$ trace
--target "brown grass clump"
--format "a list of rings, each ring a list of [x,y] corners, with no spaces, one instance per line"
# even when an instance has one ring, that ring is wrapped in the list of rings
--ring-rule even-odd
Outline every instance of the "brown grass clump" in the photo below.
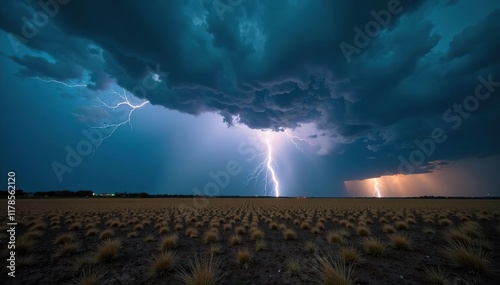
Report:
[[[114,235],[115,235],[113,230],[112,229],[108,229],[103,231],[99,234],[99,239],[108,239],[112,237],[114,237]]]
[[[70,255],[76,253],[80,248],[80,243],[79,243],[75,241],[69,241],[65,243],[57,250],[56,255],[58,257],[62,257]]]
[[[147,274],[146,273],[147,278],[156,278],[162,276],[164,276],[173,271],[178,261],[176,253],[169,251],[166,251],[154,256],[152,261],[149,267]]]
[[[232,224],[231,223],[227,223],[223,225],[223,230],[226,231],[230,230],[232,228]]]
[[[301,260],[297,257],[290,257],[286,260],[285,265],[286,269],[285,274],[290,277],[296,277],[300,276],[303,270]]]
[[[394,248],[404,250],[410,250],[411,248],[411,243],[409,238],[402,234],[394,234],[390,236],[390,239]]]
[[[86,235],[89,236],[93,236],[97,235],[98,230],[95,228],[91,228],[87,230]]]
[[[209,252],[214,255],[218,255],[221,254],[222,250],[223,249],[221,245],[217,243],[212,243],[209,248]]]
[[[138,237],[138,233],[137,231],[133,231],[128,233],[127,234],[127,238],[134,238]]]
[[[408,230],[409,228],[409,227],[408,223],[407,223],[403,221],[398,221],[395,223],[396,229],[401,230]]]
[[[306,241],[305,245],[304,247],[307,252],[311,252],[313,253],[317,252],[319,247],[317,243],[310,241]]]
[[[195,255],[194,261],[189,260],[190,272],[188,272],[181,268],[178,277],[184,284],[189,285],[215,285],[220,283],[222,275],[222,272],[219,268],[218,261],[214,259],[213,255],[210,255],[209,259],[206,255],[203,259],[201,259]]]
[[[250,251],[248,249],[244,248],[245,249],[241,249],[236,252],[236,262],[239,267],[247,269],[251,264],[252,255]]]
[[[422,230],[425,234],[435,234],[435,229],[430,227],[423,227]]]
[[[78,230],[82,228],[82,226],[81,222],[75,222],[71,224],[68,228],[70,230]]]
[[[279,225],[277,224],[279,223],[273,222],[269,224],[269,228],[272,230],[277,230]]]
[[[295,231],[292,229],[285,229],[283,232],[283,233],[285,240],[295,240],[297,239],[297,235]]]
[[[74,259],[72,263],[74,268],[77,270],[78,270],[86,268],[90,268],[91,266],[95,264],[95,260],[93,256],[89,254],[84,254],[86,255],[82,255],[78,256]]]
[[[367,237],[362,240],[361,243],[366,253],[370,254],[374,256],[382,256],[386,249],[386,244],[379,239],[377,238],[371,237]]]
[[[245,228],[246,227],[240,226],[239,226],[235,229],[235,233],[239,235],[244,235],[246,231]]]
[[[218,241],[219,239],[219,234],[217,230],[216,229],[212,229],[206,232],[205,233],[203,238],[205,243],[214,243]]]
[[[165,234],[169,232],[169,228],[166,226],[161,226],[158,230],[159,234],[162,235],[160,234]]]
[[[155,239],[156,238],[152,235],[147,235],[146,237],[145,235],[144,242],[153,242]]]
[[[360,236],[369,236],[370,234],[370,232],[368,228],[364,226],[358,226],[356,230],[357,234]]]
[[[101,284],[104,280],[105,275],[103,271],[98,269],[94,269],[88,268],[82,271],[82,273],[81,277],[76,280],[74,284],[83,285],[96,285]]]
[[[453,243],[444,247],[443,252],[444,256],[454,265],[462,268],[473,274],[484,274],[488,275],[492,273],[490,260],[491,258],[491,254],[487,254],[479,247],[472,246],[466,245],[459,243]]]
[[[354,270],[355,266],[352,264],[347,265],[343,262],[335,261],[328,257],[323,257],[316,254],[314,262],[311,265],[312,269],[311,273],[307,277],[307,279],[315,284],[327,284],[344,285],[348,285],[352,284],[353,280]]]
[[[251,235],[251,239],[254,240],[259,240],[264,238],[264,232],[258,229],[257,229],[253,231],[252,231]]]
[[[160,242],[160,250],[163,251],[176,248],[178,246],[178,242],[179,238],[177,234],[170,234],[172,235],[165,236]]]
[[[185,236],[192,238],[197,238],[198,236],[198,230],[195,229],[197,228],[190,227],[185,230]]]
[[[76,239],[76,237],[74,233],[62,233],[55,238],[54,243],[55,244],[63,244],[67,243]]]
[[[341,233],[337,231],[330,231],[327,235],[327,241],[332,244],[334,243],[338,243],[339,244],[343,243],[343,237]]]
[[[101,243],[97,249],[95,253],[95,260],[100,263],[103,263],[108,262],[115,258],[119,250],[122,246],[122,242],[120,240],[116,239],[108,239]]]
[[[445,271],[443,270],[439,267],[435,268],[429,267],[424,267],[424,275],[423,277],[425,281],[431,284],[444,285],[450,284],[448,280],[448,278],[449,274]]]
[[[395,231],[394,227],[388,224],[384,224],[382,230],[385,234],[386,233],[390,234],[395,233],[396,229]]]
[[[362,258],[361,253],[356,247],[352,246],[342,246],[339,253],[342,260],[347,263],[358,264],[362,261]]]
[[[257,252],[265,250],[267,247],[267,243],[263,240],[257,240],[255,244],[255,251],[257,251]]]
[[[459,229],[450,229],[445,235],[446,241],[451,244],[455,243],[460,244],[468,245],[472,244],[472,238],[461,230]]]
[[[233,234],[230,238],[230,244],[234,246],[234,245],[238,245],[241,244],[241,236],[236,234]]]
[[[445,226],[451,226],[453,223],[450,219],[446,218],[441,218],[438,222],[439,225],[447,227]]]

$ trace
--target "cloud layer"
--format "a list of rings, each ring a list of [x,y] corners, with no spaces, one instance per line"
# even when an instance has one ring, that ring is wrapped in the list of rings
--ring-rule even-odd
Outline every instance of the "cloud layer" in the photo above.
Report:
[[[228,125],[240,123],[255,129],[291,129],[310,123],[315,125],[319,136],[327,136],[342,147],[341,154],[331,153],[350,161],[358,161],[346,177],[354,177],[354,169],[364,169],[372,175],[376,170],[398,172],[399,155],[410,161],[411,152],[419,149],[414,140],[429,138],[436,128],[442,129],[447,138],[445,147],[438,146],[414,171],[423,172],[432,170],[431,161],[499,154],[500,137],[494,133],[500,122],[498,91],[479,103],[467,118],[460,115],[460,127],[454,128],[458,121],[454,104],[464,104],[465,97],[474,96],[479,76],[494,82],[500,81],[500,39],[496,34],[500,29],[500,9],[491,11],[488,16],[453,36],[446,51],[435,49],[442,37],[434,31],[435,24],[427,16],[433,9],[447,9],[446,5],[455,5],[456,0],[441,4],[437,1],[218,1],[149,1],[147,5],[136,1],[125,1],[104,4],[99,0],[79,1],[46,1],[53,6],[27,1],[1,1],[0,28],[8,33],[14,49],[22,42],[38,54],[17,54],[11,58],[22,67],[19,76],[48,78],[63,81],[90,78],[89,89],[106,90],[113,80],[130,91],[159,75],[160,87],[135,94],[167,108],[195,115],[205,112],[217,112]],[[343,42],[356,50],[348,56],[341,48]],[[446,120],[443,116],[449,108],[453,111]]]

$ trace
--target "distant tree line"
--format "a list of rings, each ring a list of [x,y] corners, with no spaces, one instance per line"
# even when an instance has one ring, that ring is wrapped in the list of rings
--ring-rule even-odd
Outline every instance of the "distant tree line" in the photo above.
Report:
[[[27,192],[21,189],[17,189],[15,193],[16,198],[17,197],[92,197],[94,194],[94,192],[90,190],[83,190],[73,191],[67,190],[49,191]],[[6,190],[0,191],[0,196],[7,196],[8,194],[9,193]]]

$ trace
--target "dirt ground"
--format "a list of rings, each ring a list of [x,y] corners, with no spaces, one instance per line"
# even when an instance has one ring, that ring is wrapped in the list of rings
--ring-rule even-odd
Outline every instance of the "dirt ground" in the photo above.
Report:
[[[204,240],[204,234],[212,228],[219,234],[214,243],[220,245],[220,252],[215,255],[221,277],[219,284],[308,284],[315,274],[311,267],[316,256],[327,256],[336,259],[342,246],[351,245],[359,250],[362,259],[354,264],[352,284],[426,284],[424,268],[439,268],[447,273],[448,284],[498,284],[500,264],[500,204],[498,200],[424,199],[287,199],[268,198],[256,199],[210,198],[204,207],[196,208],[192,199],[153,199],[84,198],[80,199],[18,199],[16,209],[16,242],[32,240],[30,245],[16,256],[30,256],[32,260],[16,267],[16,278],[7,277],[6,263],[8,235],[4,226],[0,234],[3,264],[1,284],[79,284],[86,268],[75,264],[77,259],[86,256],[91,257],[102,241],[99,234],[108,229],[112,230],[113,238],[121,240],[122,245],[115,258],[108,262],[94,262],[88,266],[104,273],[103,284],[182,284],[177,275],[182,267],[189,272],[189,262],[196,256],[209,252],[211,245]],[[447,243],[447,233],[471,221],[477,225],[478,232],[470,236],[471,240],[480,241],[481,250],[488,258],[489,272],[473,272],[468,268],[454,264],[445,256],[443,249]],[[173,250],[179,258],[177,267],[163,277],[145,278],[154,255],[160,253],[161,238],[176,233],[180,239]],[[387,247],[382,255],[378,256],[365,252],[361,242],[364,237],[357,232],[359,226],[367,227],[370,236],[379,238]],[[60,233],[73,233],[79,247],[75,252],[57,257],[57,251],[61,244],[54,244]],[[397,233],[403,233],[410,241],[410,249],[398,249],[391,243],[390,234],[383,232],[384,225],[391,225]],[[258,252],[250,232],[252,227],[263,231],[266,248]],[[240,266],[236,260],[236,251],[247,248],[252,256],[248,266]],[[330,243],[327,238],[329,232],[343,230],[348,234],[341,243]],[[291,274],[285,262],[292,257],[300,259],[300,274]],[[243,227],[244,233],[240,234],[241,244],[233,246],[229,241],[239,226]],[[286,241],[282,232],[286,228],[295,231],[296,239]],[[186,229],[193,227],[198,233],[197,237],[186,237]],[[307,241],[316,243],[317,252],[305,250]],[[397,222],[407,225],[408,229],[397,229]],[[90,229],[95,230],[96,235],[87,235]],[[135,231],[136,237],[128,236]],[[317,232],[311,231],[317,225]]]

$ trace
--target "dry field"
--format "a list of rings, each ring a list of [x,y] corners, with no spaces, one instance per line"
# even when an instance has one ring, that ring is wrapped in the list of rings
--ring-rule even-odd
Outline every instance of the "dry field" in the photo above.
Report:
[[[178,206],[182,204],[193,205],[192,199],[26,199],[17,201],[17,244],[16,277],[7,284],[273,284],[498,284],[500,263],[500,204],[498,200],[340,199],[208,199],[208,203],[195,212]],[[7,256],[7,228],[3,226],[0,236],[3,261]],[[3,265],[1,280],[6,280],[6,269]]]

